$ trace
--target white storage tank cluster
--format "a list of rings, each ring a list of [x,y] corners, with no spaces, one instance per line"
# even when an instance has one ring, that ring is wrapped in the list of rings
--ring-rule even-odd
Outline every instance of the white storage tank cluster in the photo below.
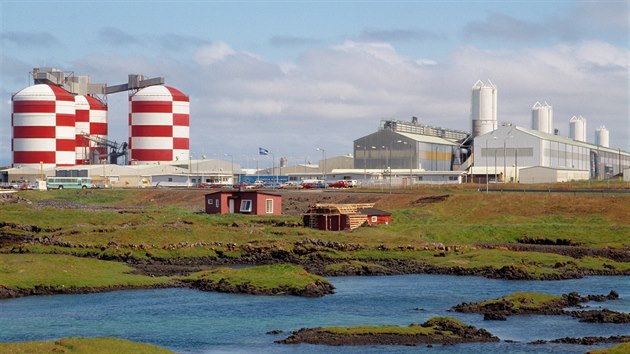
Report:
[[[539,102],[536,102],[532,108],[532,129],[535,130],[550,134],[553,134],[553,108],[546,101],[543,105]]]
[[[497,116],[497,87],[488,80],[487,84],[480,80],[479,80],[472,86],[472,101],[471,106],[472,128],[472,135],[474,137],[488,133],[497,129],[498,125]]]
[[[586,142],[586,119],[581,116],[573,116],[569,121],[570,138],[577,141]]]
[[[21,90],[12,97],[12,140],[13,164],[38,168],[42,162],[44,168],[49,168],[57,166],[70,166],[75,164],[75,99],[73,95],[61,88],[53,85],[43,84],[37,84]]]
[[[97,143],[84,138],[85,134],[96,138],[107,139],[108,126],[107,125],[107,106],[98,100],[90,96],[75,95],[76,111],[76,122],[75,126],[76,146],[76,165],[82,164],[97,163],[93,158],[105,159],[107,154],[107,149],[101,146],[97,147]]]
[[[129,124],[129,140],[130,162],[135,164],[158,163],[162,161],[189,160],[189,98],[179,90],[168,86],[157,85],[147,87],[138,91],[129,98],[130,105]]]
[[[609,130],[604,126],[600,126],[600,127],[596,129],[595,140],[597,145],[608,148],[609,146]]]

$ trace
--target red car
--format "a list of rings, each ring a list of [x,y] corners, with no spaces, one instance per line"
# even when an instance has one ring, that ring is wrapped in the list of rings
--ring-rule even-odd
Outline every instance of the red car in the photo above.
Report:
[[[329,183],[329,187],[334,188],[349,188],[349,183],[343,180],[340,180],[335,182]]]

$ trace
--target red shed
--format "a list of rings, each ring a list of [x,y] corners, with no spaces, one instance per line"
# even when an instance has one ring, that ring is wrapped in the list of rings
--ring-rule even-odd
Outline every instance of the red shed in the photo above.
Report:
[[[367,216],[367,222],[370,226],[374,225],[383,224],[388,225],[392,223],[391,213],[379,209],[373,208],[365,208],[357,210],[358,212]]]
[[[282,196],[277,194],[270,193],[259,191],[245,191],[235,190],[233,191],[221,191],[205,195],[205,211],[209,214],[229,214],[236,213],[256,215],[282,215]]]

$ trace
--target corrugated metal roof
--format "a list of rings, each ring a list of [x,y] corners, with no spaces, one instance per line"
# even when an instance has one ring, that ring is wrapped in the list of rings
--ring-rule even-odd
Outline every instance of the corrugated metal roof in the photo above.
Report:
[[[630,156],[630,153],[626,152],[622,150],[604,147],[593,144],[587,142],[577,141],[570,138],[552,134],[547,133],[518,126],[512,127],[524,133],[531,135],[540,139],[556,142],[589,148],[593,150],[597,150],[604,151],[617,154],[620,153],[624,156]]]
[[[418,142],[438,144],[444,145],[455,146],[459,145],[453,140],[445,139],[440,137],[425,135],[407,133],[395,132],[397,134]]]

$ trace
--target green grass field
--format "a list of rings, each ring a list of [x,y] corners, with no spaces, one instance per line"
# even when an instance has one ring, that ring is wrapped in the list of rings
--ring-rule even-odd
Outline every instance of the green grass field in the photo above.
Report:
[[[399,194],[382,194],[377,204],[393,213],[393,225],[360,228],[350,232],[329,232],[293,226],[301,222],[300,216],[251,217],[244,215],[208,215],[200,211],[203,205],[203,191],[149,190],[26,191],[19,194],[35,203],[0,204],[0,223],[4,237],[25,237],[39,241],[17,245],[8,243],[0,249],[2,256],[15,257],[10,264],[7,257],[0,265],[1,269],[7,269],[20,260],[35,259],[47,254],[64,255],[63,262],[49,267],[80,273],[72,262],[103,260],[154,259],[219,257],[237,260],[253,249],[297,250],[296,243],[309,239],[359,245],[360,250],[340,251],[324,247],[311,251],[350,265],[354,262],[364,262],[369,267],[380,267],[372,262],[380,260],[411,260],[443,267],[479,268],[512,266],[526,271],[535,277],[554,274],[573,269],[584,269],[600,272],[610,270],[630,272],[630,262],[620,262],[595,256],[577,258],[551,253],[509,251],[503,248],[492,249],[476,248],[477,243],[513,243],[522,238],[555,240],[562,239],[583,247],[623,249],[630,246],[630,194],[481,193],[458,186],[446,188],[404,190]],[[75,284],[89,284],[90,279],[103,279],[97,283],[106,284],[113,271],[118,283],[151,282],[161,281],[127,274],[129,270],[117,262],[104,268],[94,263],[82,266],[98,272],[91,275],[89,270],[76,277]],[[450,193],[444,201],[426,204],[413,203],[417,198],[438,194]],[[436,257],[436,245],[457,248],[456,252],[445,252],[442,257]],[[56,207],[57,203],[89,206],[83,209]],[[33,284],[44,276],[33,273]],[[340,269],[346,265],[331,265],[331,270]],[[25,255],[9,254],[15,252],[30,253]]]
[[[63,255],[43,254],[0,254],[0,285],[22,289],[29,289],[40,285],[58,288],[65,287],[81,288],[92,287],[131,286],[149,286],[167,283],[169,279],[165,277],[153,277],[131,274],[134,269],[120,262],[112,262],[89,258],[82,258]]]
[[[173,353],[172,351],[152,345],[114,338],[75,338],[71,337],[52,341],[17,342],[9,343],[0,343],[0,352],[5,353],[17,354],[40,353],[58,353],[81,354],[116,354],[123,353],[146,354],[162,354]]]
[[[624,343],[607,348],[603,349],[596,350],[590,351],[586,354],[625,354],[630,353],[630,342],[628,343]]]

